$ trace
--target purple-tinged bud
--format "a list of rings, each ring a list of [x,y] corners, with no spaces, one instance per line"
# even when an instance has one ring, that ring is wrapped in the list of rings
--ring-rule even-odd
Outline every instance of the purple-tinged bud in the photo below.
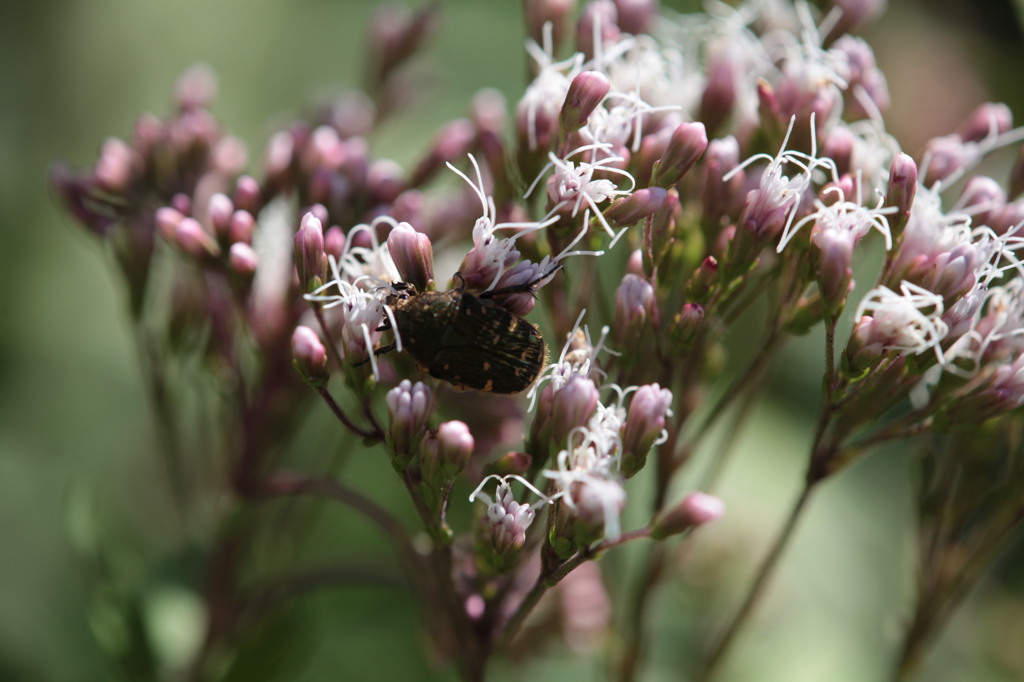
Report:
[[[659,12],[659,0],[614,0],[617,9],[618,23],[622,31],[634,35],[648,34]]]
[[[572,80],[560,111],[559,119],[560,131],[564,135],[577,131],[586,124],[591,114],[607,95],[611,87],[611,82],[603,73],[596,71],[583,71]]]
[[[475,441],[468,426],[463,421],[453,420],[441,424],[438,428],[435,436],[438,444],[437,456],[442,470],[449,478],[453,478],[465,468],[469,461],[474,449]]]
[[[706,303],[718,282],[719,276],[719,265],[717,259],[712,256],[707,256],[693,273],[687,283],[687,299],[699,303]]]
[[[231,242],[239,242],[251,244],[255,226],[255,220],[253,216],[249,211],[243,210],[236,210],[232,215],[230,223],[228,235]]]
[[[403,281],[414,285],[419,292],[428,289],[433,281],[433,257],[431,241],[428,236],[415,230],[409,223],[399,223],[389,234],[387,238],[387,245],[388,251],[400,274]]]
[[[661,388],[658,383],[641,386],[632,396],[625,421],[621,429],[622,448],[621,471],[626,478],[630,478],[642,469],[646,462],[647,455],[664,431],[672,400],[671,390]]]
[[[723,178],[736,168],[739,162],[739,144],[733,136],[709,142],[703,164],[702,223],[708,243],[713,243],[723,226],[723,221],[734,215],[739,207],[740,194],[746,179],[745,171],[740,170],[732,175],[727,182]]]
[[[244,142],[235,136],[225,136],[216,141],[210,151],[208,164],[210,169],[226,176],[233,176],[243,172],[248,162],[249,152]]]
[[[261,191],[259,183],[253,176],[244,175],[239,177],[236,183],[235,191],[232,197],[233,204],[239,209],[244,210],[254,215],[259,212],[261,201]]]
[[[315,290],[323,284],[325,279],[327,266],[324,243],[324,238],[321,221],[311,212],[307,212],[302,219],[299,228],[294,237],[294,246],[295,264],[300,286],[306,292]]]
[[[269,183],[273,185],[281,185],[285,183],[290,171],[295,153],[295,139],[291,131],[283,130],[273,134],[269,139],[264,156],[264,165]]]
[[[990,216],[989,226],[997,235],[1002,236],[1006,234],[1010,229],[1024,224],[1024,199],[1020,199],[1008,203],[997,213]]]
[[[529,504],[517,502],[508,483],[500,482],[497,487],[494,500],[482,492],[477,495],[488,504],[486,514],[480,519],[478,535],[476,541],[479,556],[493,571],[498,572],[506,570],[514,565],[517,554],[526,543],[526,531],[535,518],[535,512]]]
[[[178,223],[174,235],[174,243],[185,253],[201,261],[215,258],[219,256],[221,252],[220,248],[212,236],[205,231],[198,221],[190,217],[183,217]]]
[[[644,274],[650,279],[654,278],[656,270],[669,252],[675,240],[676,227],[681,216],[682,211],[678,193],[674,188],[667,192],[665,199],[653,214],[645,221],[642,234],[642,247]]]
[[[585,426],[593,414],[600,400],[600,394],[595,384],[591,379],[578,375],[573,375],[568,382],[553,394],[551,408],[551,439],[557,443],[565,443],[574,428]]]
[[[517,451],[511,451],[500,457],[496,461],[491,464],[490,473],[500,476],[517,475],[525,475],[529,470],[533,460],[532,456],[529,453]]]
[[[957,131],[959,138],[965,142],[979,142],[987,138],[992,137],[1008,132],[1013,126],[1013,116],[1009,107],[1003,103],[988,102],[980,105],[975,109]]]
[[[472,148],[476,135],[476,129],[472,121],[463,117],[449,122],[440,129],[434,139],[432,147],[424,158],[418,163],[409,180],[409,187],[418,187],[437,173],[440,169],[445,167],[446,162],[462,162]]]
[[[529,37],[539,45],[544,45],[544,26],[549,22],[552,26],[552,47],[555,54],[560,53],[560,48],[566,37],[571,19],[575,6],[575,0],[523,0],[526,28]]]
[[[229,265],[232,271],[241,276],[247,279],[251,278],[255,273],[258,266],[258,257],[254,249],[249,244],[242,242],[237,242],[232,244],[229,250]]]
[[[386,434],[388,445],[398,462],[406,463],[411,456],[415,454],[414,449],[419,443],[432,411],[432,395],[430,390],[425,384],[418,382],[414,385],[408,380],[402,380],[400,384],[388,392],[385,399],[389,416],[389,423]]]
[[[884,10],[887,0],[832,0],[832,5],[840,11],[835,24],[823,44],[828,45],[838,37],[844,34],[853,32],[875,18]]]
[[[995,216],[1003,211],[1006,201],[1006,195],[1000,184],[992,178],[984,176],[973,176],[965,183],[957,204],[958,210],[962,210],[972,215],[972,225],[991,225]]]
[[[171,198],[170,207],[178,211],[183,215],[192,215],[192,198],[184,193],[177,193]]]
[[[340,260],[344,249],[345,239],[345,235],[339,226],[335,225],[327,229],[324,238],[324,250],[327,255],[332,256],[337,260]]]
[[[612,0],[592,0],[584,6],[577,27],[577,48],[589,60],[595,56],[595,41],[599,41],[605,50],[611,45],[618,41],[621,33],[618,23],[618,14],[616,6]]]
[[[617,539],[619,518],[626,504],[626,493],[621,483],[616,480],[588,478],[570,489],[570,494],[576,506],[575,518],[576,522],[575,537],[577,547],[591,544],[598,539],[605,538],[612,540]]]
[[[417,51],[436,29],[438,4],[429,4],[411,14],[392,6],[381,7],[375,13],[371,23],[369,45],[373,65],[373,86],[378,87],[386,83],[397,67]]]
[[[889,224],[893,242],[897,243],[909,218],[911,209],[916,195],[918,176],[917,166],[911,157],[904,153],[900,153],[894,158],[890,167],[889,177],[885,201],[886,206],[895,206],[898,210],[889,216]]]
[[[669,140],[665,153],[655,166],[652,177],[652,184],[667,188],[672,186],[682,178],[705,152],[708,147],[708,140],[704,124],[699,122],[683,123],[676,127]]]
[[[810,237],[812,245],[810,252],[811,266],[817,281],[826,312],[834,318],[841,312],[852,286],[852,255],[855,242],[855,235],[851,230],[823,228],[816,222]]]
[[[217,83],[216,74],[208,64],[196,64],[185,71],[178,79],[175,89],[175,96],[179,108],[184,111],[208,107],[217,94]]]
[[[315,331],[308,327],[300,325],[296,327],[292,335],[291,344],[293,359],[293,365],[305,381],[315,388],[321,388],[327,384],[329,375],[327,367],[328,359],[326,350]]]
[[[158,231],[165,240],[169,243],[174,243],[176,238],[178,227],[184,216],[180,211],[170,207],[159,207],[155,213],[155,223]]]
[[[695,337],[703,325],[705,314],[704,307],[696,303],[685,303],[680,312],[674,316],[668,330],[669,338],[681,348],[686,348]]]
[[[734,110],[742,60],[735,47],[730,46],[711,51],[708,57],[706,69],[707,76],[705,88],[701,99],[698,117],[712,133],[718,131],[728,120]]]
[[[368,169],[367,182],[367,188],[376,203],[382,203],[389,204],[394,201],[405,188],[405,183],[403,178],[404,172],[401,166],[392,160],[379,160],[372,163]]]
[[[612,227],[621,227],[630,226],[635,224],[651,215],[663,205],[668,195],[668,191],[660,187],[654,187],[636,190],[629,195],[621,198],[612,203],[602,214]]]
[[[232,215],[235,209],[231,199],[222,193],[215,193],[210,198],[207,208],[207,217],[215,235],[222,240],[226,241],[230,233],[230,227]]]
[[[636,275],[626,274],[616,292],[616,303],[615,326],[616,336],[622,346],[626,347],[639,341],[644,335],[649,334],[658,323],[657,301],[653,285],[646,279]]]
[[[644,272],[643,267],[643,255],[641,249],[635,249],[630,255],[627,261],[626,272],[643,277]]]
[[[715,522],[725,514],[725,504],[720,498],[701,492],[693,492],[688,495],[677,505],[661,514],[653,521],[650,537],[655,540],[663,540],[671,536],[688,532],[698,527]]]
[[[139,116],[135,123],[133,131],[132,146],[140,156],[144,157],[150,154],[156,145],[164,139],[166,133],[163,122],[155,115],[147,113]]]
[[[848,127],[839,125],[832,128],[828,133],[822,151],[822,156],[834,160],[839,175],[845,175],[851,172],[851,165],[855,143],[855,137]]]
[[[136,153],[131,147],[121,140],[116,138],[109,138],[102,145],[99,156],[94,166],[93,173],[97,184],[106,191],[115,194],[120,194],[126,191],[133,178],[140,161]]]

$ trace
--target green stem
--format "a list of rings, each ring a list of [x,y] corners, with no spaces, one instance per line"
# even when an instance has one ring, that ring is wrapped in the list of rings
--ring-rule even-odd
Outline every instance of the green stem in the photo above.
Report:
[[[762,562],[744,600],[708,653],[698,674],[693,678],[695,682],[706,682],[712,679],[720,663],[728,652],[737,635],[747,621],[760,600],[784,550],[789,542],[815,485],[813,481],[807,480],[789,515]]]

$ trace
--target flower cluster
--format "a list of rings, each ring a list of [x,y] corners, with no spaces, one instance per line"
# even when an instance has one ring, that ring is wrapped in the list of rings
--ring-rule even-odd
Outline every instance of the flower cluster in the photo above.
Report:
[[[470,680],[482,679],[490,656],[547,629],[528,620],[549,589],[575,574],[592,604],[610,604],[591,562],[618,545],[648,539],[649,558],[622,636],[622,678],[634,680],[644,647],[645,604],[676,557],[666,542],[722,517],[722,500],[700,491],[672,501],[679,482],[720,422],[735,415],[731,433],[764,390],[766,370],[787,339],[815,330],[824,338],[821,404],[801,496],[738,614],[709,646],[699,679],[710,679],[756,599],[813,490],[876,445],[955,433],[961,446],[973,430],[1008,439],[1020,429],[1024,390],[1024,240],[1024,159],[1012,170],[1009,188],[978,170],[988,154],[1022,139],[1006,106],[982,104],[957,133],[933,139],[915,161],[884,128],[890,92],[869,45],[852,33],[884,3],[834,0],[820,13],[806,2],[708,2],[707,12],[663,15],[653,0],[593,0],[573,21],[571,2],[525,0],[531,76],[512,113],[494,91],[477,95],[464,117],[442,125],[410,169],[374,156],[374,135],[402,108],[403,66],[434,29],[434,13],[383,13],[374,21],[368,92],[344,94],[319,114],[271,135],[260,170],[246,176],[247,156],[239,141],[222,134],[209,109],[214,87],[207,71],[189,72],[178,88],[178,113],[166,120],[142,117],[130,142],[108,141],[92,169],[56,171],[54,181],[69,213],[113,247],[154,379],[154,401],[174,432],[195,424],[169,405],[167,379],[202,356],[214,396],[226,403],[214,426],[228,480],[220,481],[240,508],[285,495],[320,495],[361,512],[393,540],[411,586],[431,617],[430,642]],[[283,454],[314,398],[340,422],[347,451],[374,450],[386,458],[417,512],[420,534],[362,492],[359,482],[328,471],[298,474]],[[210,590],[208,639],[190,666],[200,677],[247,623],[236,535],[220,538],[219,590]],[[910,661],[941,624],[919,613],[905,649]],[[1023,515],[1020,500],[1005,495],[979,522]],[[757,311],[765,323],[755,344],[726,343],[740,329],[750,329]],[[722,446],[704,479],[712,486],[730,449]],[[569,641],[580,624],[567,616],[559,623]],[[877,279],[859,295],[856,278]]]

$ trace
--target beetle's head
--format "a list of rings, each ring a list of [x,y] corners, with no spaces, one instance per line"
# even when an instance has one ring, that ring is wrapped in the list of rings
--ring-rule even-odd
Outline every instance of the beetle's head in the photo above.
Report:
[[[413,284],[406,282],[395,282],[390,286],[391,292],[385,298],[385,304],[390,306],[399,301],[405,300],[417,294],[416,288]]]

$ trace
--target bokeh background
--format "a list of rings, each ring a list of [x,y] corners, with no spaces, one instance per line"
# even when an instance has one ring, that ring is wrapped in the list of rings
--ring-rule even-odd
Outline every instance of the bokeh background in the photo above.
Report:
[[[129,680],[106,653],[140,626],[158,633],[157,657],[172,664],[190,645],[197,616],[195,597],[184,588],[190,562],[175,554],[183,536],[170,511],[120,289],[103,248],[59,211],[45,181],[52,160],[91,164],[104,137],[129,135],[137,114],[169,112],[174,81],[190,64],[208,62],[219,75],[220,93],[213,108],[224,126],[247,143],[255,159],[271,131],[304,112],[319,99],[359,82],[369,0],[45,0],[0,6],[0,679],[14,681]],[[883,678],[912,592],[910,452],[878,452],[822,488],[781,565],[771,593],[737,648],[723,679],[864,681]],[[675,680],[695,652],[694,636],[729,609],[798,487],[818,395],[820,340],[798,340],[774,367],[771,393],[740,437],[739,450],[720,487],[729,515],[695,541],[681,576],[665,584],[655,607],[648,680]],[[912,154],[928,137],[951,131],[977,103],[1003,99],[1024,118],[1023,53],[1018,8],[1011,3],[893,0],[888,15],[865,31],[889,80],[893,103],[888,127]],[[305,597],[266,624],[247,644],[253,665],[235,672],[238,680],[447,679],[451,672],[432,666],[416,634],[416,613],[401,587],[379,579]],[[435,95],[407,118],[390,123],[372,143],[377,155],[407,162],[425,149],[437,124],[462,114],[471,95],[482,87],[498,87],[513,102],[523,87],[524,59],[518,1],[446,0],[440,32],[428,49],[422,75]],[[924,680],[1024,680],[1024,553],[1018,543],[936,644]],[[602,651],[574,652],[554,642],[535,659],[497,666],[493,679],[602,679]],[[309,556],[341,555],[354,545],[371,556],[384,552],[370,531],[335,509],[321,509],[310,516],[311,531],[301,542]],[[346,463],[345,476],[402,505],[383,460]],[[608,575],[627,577],[637,557],[627,550],[606,556]],[[314,416],[304,428],[308,440],[337,438],[329,421]],[[122,623],[108,605],[137,599],[138,623]]]

